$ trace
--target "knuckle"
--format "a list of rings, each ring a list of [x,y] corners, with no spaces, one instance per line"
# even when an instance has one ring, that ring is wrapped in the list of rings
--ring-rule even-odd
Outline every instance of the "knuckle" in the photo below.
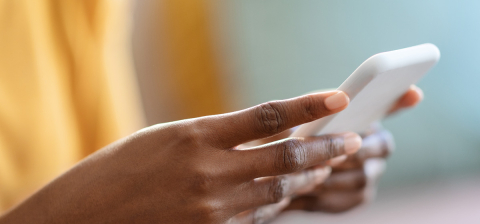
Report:
[[[273,178],[270,184],[268,195],[268,202],[271,203],[277,203],[281,201],[285,196],[287,190],[288,184],[287,180],[285,177],[281,176],[276,176],[278,177]]]
[[[266,219],[265,220],[266,213],[262,207],[258,208],[257,207],[254,211],[253,218],[253,224],[261,224],[265,223]]]
[[[214,175],[201,169],[197,169],[194,173],[194,174],[190,179],[189,177],[190,188],[191,192],[195,192],[198,195],[205,195],[211,193],[214,186],[215,180]]]
[[[256,108],[255,113],[258,123],[258,128],[261,133],[272,134],[278,133],[282,129],[283,129],[286,123],[284,113],[285,115],[285,110],[283,105],[284,104],[278,101],[273,101],[271,102],[263,103]]]
[[[202,133],[198,128],[193,125],[192,125],[188,128],[186,128],[182,130],[182,131],[178,133],[178,136],[180,136],[179,141],[181,141],[182,144],[186,144],[195,146],[199,145],[201,141]]]
[[[315,120],[323,115],[324,110],[319,108],[319,104],[312,95],[306,95],[305,97],[304,95],[304,100],[303,115],[306,120],[309,121]]]
[[[198,126],[192,123],[179,122],[179,123],[169,128],[168,132],[167,133],[164,137],[168,138],[168,142],[171,144],[176,145],[189,146],[192,148],[196,147],[200,145],[202,141],[202,135],[203,137],[202,131]]]
[[[253,224],[261,224],[268,223],[280,212],[279,209],[271,206],[262,206],[264,207],[259,207],[254,210],[253,215]]]
[[[277,146],[276,155],[276,160],[275,167],[279,172],[284,173],[294,172],[295,171],[300,170],[306,166],[307,161],[306,156],[307,153],[305,148],[299,139],[291,138],[286,140]]]
[[[200,204],[196,210],[197,212],[197,217],[199,217],[199,223],[218,223],[222,218],[223,217],[222,212],[222,205],[221,207],[218,203],[210,202],[212,201],[207,201],[205,202]]]

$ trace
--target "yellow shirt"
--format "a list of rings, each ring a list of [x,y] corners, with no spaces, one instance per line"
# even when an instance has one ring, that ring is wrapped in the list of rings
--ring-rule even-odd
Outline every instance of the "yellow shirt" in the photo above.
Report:
[[[129,0],[0,0],[0,212],[27,196],[47,182],[76,163],[80,159],[111,142],[144,126],[144,122],[129,52],[130,13]]]

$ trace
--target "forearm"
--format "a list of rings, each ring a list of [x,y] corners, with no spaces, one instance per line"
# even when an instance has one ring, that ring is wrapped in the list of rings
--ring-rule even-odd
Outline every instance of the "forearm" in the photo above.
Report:
[[[111,177],[100,178],[106,169],[96,166],[94,162],[99,162],[87,158],[67,172],[63,174],[36,192],[24,201],[6,212],[0,218],[0,224],[13,223],[85,223],[92,218],[94,208],[97,211],[104,208],[104,204],[98,202],[99,196],[107,197],[110,192],[103,191],[101,196],[99,188],[108,189],[107,183],[111,181]],[[96,152],[97,155],[103,152]]]
[[[35,193],[20,204],[12,208],[0,217],[0,224],[19,223],[70,223],[75,220],[67,220],[68,214],[74,214],[76,205],[79,201],[75,202],[74,195],[79,193],[79,189],[74,186],[72,188],[72,182],[70,181],[68,176],[61,176]]]

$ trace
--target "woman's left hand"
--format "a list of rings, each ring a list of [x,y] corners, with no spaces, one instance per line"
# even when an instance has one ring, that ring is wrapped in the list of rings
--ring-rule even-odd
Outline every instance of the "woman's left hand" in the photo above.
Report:
[[[376,192],[377,181],[384,172],[386,165],[385,160],[394,151],[394,143],[392,135],[386,130],[382,129],[380,125],[378,124],[372,126],[371,130],[364,136],[362,146],[357,153],[341,158],[334,159],[332,162],[332,173],[323,183],[318,185],[315,189],[298,196],[292,200],[286,210],[300,210],[331,212],[336,213],[346,211],[363,203],[373,200]],[[397,102],[390,110],[389,115],[393,114],[403,109],[412,107],[418,104],[423,98],[423,92],[417,86],[412,86]]]
[[[279,204],[267,205],[257,209],[258,216],[264,216],[267,220],[273,218],[282,210],[296,210],[319,211],[333,213],[343,212],[351,209],[363,203],[373,200],[376,190],[377,181],[383,173],[386,167],[385,160],[393,151],[394,147],[393,137],[388,131],[381,128],[380,124],[375,124],[363,137],[363,141],[362,146],[357,153],[349,156],[344,156],[333,159],[327,164],[332,167],[330,175],[325,174],[325,180],[313,188],[311,187],[296,193],[296,196]],[[412,86],[397,102],[389,112],[389,116],[403,109],[414,107],[423,99],[423,92],[417,86]],[[287,130],[280,134],[272,137],[250,143],[250,145],[257,145],[275,141],[286,138],[291,134],[291,130]]]

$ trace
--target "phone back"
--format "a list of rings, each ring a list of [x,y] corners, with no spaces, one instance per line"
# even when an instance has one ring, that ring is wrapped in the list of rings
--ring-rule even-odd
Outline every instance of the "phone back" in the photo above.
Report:
[[[350,131],[362,133],[374,122],[382,119],[393,105],[403,94],[435,65],[439,59],[440,53],[437,47],[432,44],[423,44],[416,46],[377,54],[369,58],[356,69],[338,89],[345,92],[350,98],[350,104],[346,109],[340,112],[300,126],[291,136],[294,137],[302,137]]]

